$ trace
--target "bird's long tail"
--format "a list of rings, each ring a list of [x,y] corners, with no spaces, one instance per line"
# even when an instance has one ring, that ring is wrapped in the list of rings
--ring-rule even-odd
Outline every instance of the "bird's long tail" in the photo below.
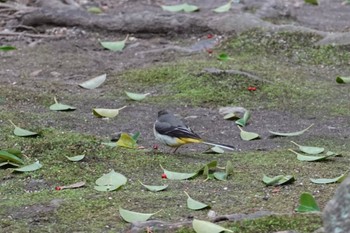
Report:
[[[222,148],[230,150],[235,150],[235,147],[230,145],[223,144],[210,142],[204,141],[200,142],[207,145],[222,147],[220,148]]]

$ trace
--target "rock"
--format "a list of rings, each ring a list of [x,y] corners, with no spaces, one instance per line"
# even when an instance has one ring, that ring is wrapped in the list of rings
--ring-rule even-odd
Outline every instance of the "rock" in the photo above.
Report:
[[[324,230],[328,233],[350,233],[350,176],[348,176],[347,179],[342,182],[338,188],[332,200],[329,201],[324,209],[323,214]]]

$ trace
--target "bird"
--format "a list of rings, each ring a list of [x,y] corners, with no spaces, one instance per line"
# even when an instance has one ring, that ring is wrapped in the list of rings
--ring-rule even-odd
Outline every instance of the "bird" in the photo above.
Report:
[[[167,110],[162,110],[158,112],[158,116],[155,122],[153,127],[154,135],[157,141],[171,147],[175,147],[174,154],[177,149],[181,146],[185,144],[192,143],[200,143],[212,146],[217,146],[226,149],[231,150],[235,150],[234,146],[227,145],[219,143],[216,143],[204,140],[182,121],[174,116],[174,114]]]

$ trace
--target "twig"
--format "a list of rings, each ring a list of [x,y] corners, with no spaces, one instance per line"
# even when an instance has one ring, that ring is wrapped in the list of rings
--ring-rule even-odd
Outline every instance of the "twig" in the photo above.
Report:
[[[252,79],[256,80],[273,84],[274,83],[268,80],[264,79],[263,79],[255,75],[251,74],[247,72],[236,70],[223,70],[215,68],[206,68],[198,75],[200,75],[203,73],[209,73],[214,75],[227,74],[232,74],[245,76]]]
[[[22,33],[21,31],[21,33],[17,32],[0,32],[0,36],[22,36],[34,38],[50,38],[57,39],[65,37],[63,36],[57,36],[41,34]]]

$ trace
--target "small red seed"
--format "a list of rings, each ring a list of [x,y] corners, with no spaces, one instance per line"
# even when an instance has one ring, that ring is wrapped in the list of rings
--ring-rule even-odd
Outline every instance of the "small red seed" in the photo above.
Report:
[[[248,91],[252,91],[252,87],[249,86],[248,89]]]
[[[207,37],[209,39],[213,38],[213,34],[208,34]]]
[[[210,54],[214,52],[212,51],[214,50],[210,49],[205,50]]]
[[[252,87],[251,89],[252,91],[256,91],[257,88],[256,87]]]
[[[154,144],[153,147],[154,150],[158,150],[158,145],[156,144]]]
[[[56,186],[55,189],[55,190],[60,191],[62,188],[60,186]]]
[[[167,179],[167,177],[165,173],[163,173],[161,177],[163,178],[161,179]]]

